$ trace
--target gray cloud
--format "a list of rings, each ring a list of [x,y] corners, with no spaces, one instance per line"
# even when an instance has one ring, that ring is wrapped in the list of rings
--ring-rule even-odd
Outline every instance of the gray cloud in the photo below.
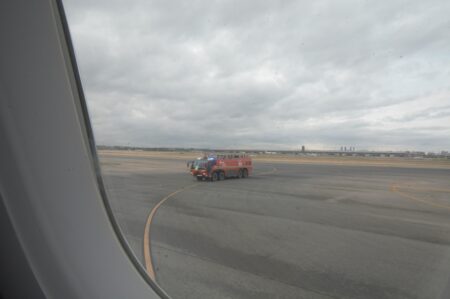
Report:
[[[93,3],[69,0],[65,2],[70,27],[96,137],[99,144],[233,148],[297,148],[303,144],[318,148],[338,148],[342,144],[372,149],[408,149],[439,150],[450,149],[450,60],[450,3],[446,1],[343,1],[217,1],[97,1]]]

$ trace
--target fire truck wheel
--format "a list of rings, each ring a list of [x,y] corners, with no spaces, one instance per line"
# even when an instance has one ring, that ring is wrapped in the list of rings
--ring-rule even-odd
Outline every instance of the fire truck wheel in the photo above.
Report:
[[[197,177],[197,181],[202,181],[202,177]]]
[[[225,179],[225,175],[224,172],[221,171],[219,174],[219,180],[224,180]]]
[[[218,177],[217,172],[214,172],[211,177],[211,181],[213,181],[213,182],[218,180]]]
[[[245,169],[243,171],[243,178],[247,178],[248,176],[248,171],[249,170]]]

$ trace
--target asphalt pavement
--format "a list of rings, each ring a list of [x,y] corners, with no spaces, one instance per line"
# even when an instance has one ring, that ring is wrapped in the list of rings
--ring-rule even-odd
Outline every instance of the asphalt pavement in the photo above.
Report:
[[[101,156],[101,164],[109,198],[121,228],[133,250],[145,266],[143,246],[145,228],[151,210],[164,199],[152,219],[148,237],[150,254],[157,283],[173,298],[447,298],[450,270],[450,170],[438,169],[271,163],[255,163],[254,175],[246,179],[232,179],[216,182],[198,182],[189,175],[185,160],[153,157],[110,156]]]

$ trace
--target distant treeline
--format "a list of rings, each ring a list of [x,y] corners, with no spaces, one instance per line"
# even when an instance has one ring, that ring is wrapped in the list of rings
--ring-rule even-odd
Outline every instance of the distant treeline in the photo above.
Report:
[[[122,146],[115,146],[101,145],[97,145],[97,150],[126,150],[147,151],[165,151],[169,152],[188,151],[215,151],[211,149],[188,148],[179,148],[159,147],[150,148],[146,147]]]
[[[386,151],[369,151],[365,150],[348,152],[337,150],[297,150],[299,151],[291,150],[279,150],[273,151],[262,150],[222,149],[200,148],[163,147],[152,147],[118,146],[98,145],[97,150],[117,150],[140,151],[176,152],[211,152],[232,153],[263,154],[277,154],[309,156],[332,156],[377,157],[398,157],[421,158],[445,158],[450,159],[450,154],[447,150],[440,153],[436,153],[416,151],[404,151],[400,152]]]

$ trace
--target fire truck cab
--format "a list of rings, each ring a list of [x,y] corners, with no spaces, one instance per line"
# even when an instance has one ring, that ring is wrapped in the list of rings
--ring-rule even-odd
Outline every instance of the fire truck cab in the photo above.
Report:
[[[246,154],[228,154],[215,154],[205,155],[194,160],[191,164],[190,171],[192,176],[193,176],[198,180],[207,180],[212,181],[223,180],[230,177],[241,178],[247,178],[252,173],[253,167],[251,157]]]

